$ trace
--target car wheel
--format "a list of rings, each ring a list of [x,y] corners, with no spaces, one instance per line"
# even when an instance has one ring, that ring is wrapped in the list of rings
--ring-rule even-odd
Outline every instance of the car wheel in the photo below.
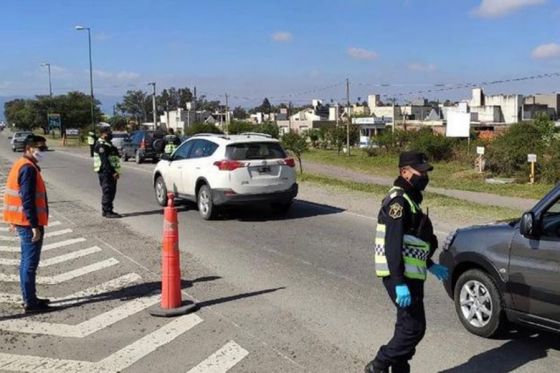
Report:
[[[164,207],[167,206],[167,191],[166,186],[164,180],[162,176],[158,176],[155,182],[154,187],[154,188],[156,199],[159,205]]]
[[[495,335],[503,324],[502,311],[502,297],[494,281],[488,274],[477,269],[467,271],[460,276],[455,286],[454,293],[455,306],[458,317],[466,329],[473,334],[488,338]]]
[[[135,161],[137,164],[141,164],[144,160],[140,153],[140,151],[137,151],[135,155]]]
[[[204,220],[211,220],[215,217],[217,208],[213,204],[211,190],[208,185],[203,185],[199,190],[197,198],[197,202],[199,213]]]
[[[284,214],[288,213],[293,203],[292,199],[288,202],[278,203],[272,203],[271,206],[272,210],[277,213]]]

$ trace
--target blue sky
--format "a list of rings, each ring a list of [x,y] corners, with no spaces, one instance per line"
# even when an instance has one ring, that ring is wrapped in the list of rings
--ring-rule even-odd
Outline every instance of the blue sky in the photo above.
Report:
[[[156,81],[159,89],[171,86],[197,86],[200,92],[217,99],[227,91],[232,105],[250,106],[268,96],[275,102],[292,100],[296,103],[304,103],[315,97],[327,100],[345,98],[344,78],[350,78],[352,100],[373,93],[392,95],[406,93],[399,97],[404,100],[422,96],[415,91],[427,89],[437,83],[444,84],[487,81],[560,71],[560,0],[342,0],[229,0],[179,1],[165,0],[25,1],[7,0],[2,3],[0,30],[0,96],[29,96],[48,92],[47,72],[40,64],[46,61],[51,62],[54,94],[74,90],[89,91],[87,32],[73,30],[76,24],[92,27],[94,90],[99,97],[121,96],[127,89],[149,89],[147,82]],[[490,86],[485,89],[491,93],[526,93],[559,91],[560,78]],[[424,96],[432,98],[461,98],[470,95],[468,88]]]

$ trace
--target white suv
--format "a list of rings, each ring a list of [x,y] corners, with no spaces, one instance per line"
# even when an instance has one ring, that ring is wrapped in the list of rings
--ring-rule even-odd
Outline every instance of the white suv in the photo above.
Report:
[[[228,205],[240,205],[254,203],[266,203],[279,212],[287,212],[298,192],[294,159],[288,157],[278,141],[265,134],[246,133],[238,135],[201,134],[193,136],[179,146],[171,156],[164,157],[157,165],[153,174],[153,183],[157,201],[162,207],[166,205],[168,191],[174,193],[176,197],[196,202],[201,216],[204,220],[209,220],[216,216],[219,206]]]

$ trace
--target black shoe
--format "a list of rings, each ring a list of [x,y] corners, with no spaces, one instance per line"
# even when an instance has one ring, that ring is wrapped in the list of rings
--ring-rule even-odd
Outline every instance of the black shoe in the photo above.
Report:
[[[108,212],[104,214],[104,217],[107,218],[111,219],[122,218],[122,215],[119,214],[114,212]]]
[[[26,314],[35,313],[48,312],[54,309],[47,304],[48,303],[41,302],[31,306],[24,305],[24,311]]]
[[[50,304],[51,300],[47,298],[37,298],[37,303],[48,304]]]
[[[372,361],[366,365],[365,370],[364,368],[365,373],[389,373],[389,367],[383,366],[382,367],[380,363],[375,360]]]
[[[395,363],[390,367],[392,368],[391,371],[393,373],[410,373],[411,371],[410,366],[408,362],[398,362],[400,363]]]

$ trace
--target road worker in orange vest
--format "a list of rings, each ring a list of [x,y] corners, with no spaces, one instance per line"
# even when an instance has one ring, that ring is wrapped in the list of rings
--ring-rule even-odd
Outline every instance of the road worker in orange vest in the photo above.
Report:
[[[24,141],[24,156],[16,161],[8,175],[4,198],[3,220],[10,225],[12,231],[17,230],[21,243],[20,284],[23,298],[24,313],[43,312],[50,310],[48,299],[38,298],[36,294],[36,272],[39,264],[41,251],[43,243],[44,227],[48,225],[48,219],[49,215],[46,189],[38,163],[44,160],[46,152],[46,138],[30,134]]]

